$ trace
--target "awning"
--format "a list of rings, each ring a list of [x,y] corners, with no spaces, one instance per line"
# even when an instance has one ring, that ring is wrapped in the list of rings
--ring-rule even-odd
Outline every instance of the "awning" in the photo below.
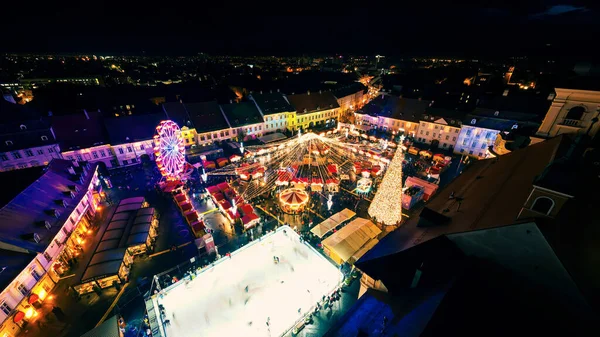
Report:
[[[38,295],[34,293],[30,295],[28,301],[29,304],[33,304],[34,303],[39,299],[39,295]]]
[[[375,239],[382,231],[368,219],[357,218],[351,222],[322,242],[323,246],[339,257],[342,261],[347,262],[356,254],[371,240]]]
[[[354,217],[357,214],[347,208],[333,215],[324,221],[312,228],[311,232],[318,237],[321,238],[340,224]]]
[[[25,315],[25,313],[21,311],[19,311],[14,315],[13,320],[16,324],[17,323],[24,319]]]

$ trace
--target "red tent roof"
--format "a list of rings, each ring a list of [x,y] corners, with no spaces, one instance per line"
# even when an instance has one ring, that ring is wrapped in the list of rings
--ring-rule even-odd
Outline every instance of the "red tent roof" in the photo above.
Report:
[[[196,232],[200,231],[206,228],[206,227],[203,221],[194,221],[191,225],[191,226],[195,233]]]
[[[220,201],[224,199],[225,199],[222,193],[215,193],[214,195],[213,193],[213,198],[214,196],[215,200]]]
[[[250,204],[244,204],[240,207],[239,208],[244,215],[245,213],[245,215],[253,213],[254,209],[253,208]]]
[[[187,199],[187,197],[183,194],[178,194],[180,195],[176,195],[175,198],[178,203],[184,201],[188,200]]]
[[[219,188],[216,186],[211,186],[206,188],[208,192],[212,195],[219,192]]]
[[[198,220],[198,214],[194,211],[195,212],[191,212],[187,214],[186,215],[186,219],[187,219],[189,223],[193,223],[191,222]]]
[[[183,212],[185,212],[190,210],[194,207],[188,202],[185,203],[180,205],[181,208]]]
[[[251,213],[247,215],[246,214],[243,218],[242,216],[242,221],[244,225],[245,225],[259,218],[256,214],[252,213]]]
[[[221,200],[223,201],[220,201],[220,203],[223,208],[223,209],[227,210],[231,208],[232,206],[229,201],[225,200]]]
[[[223,182],[217,185],[216,186],[222,191],[230,188],[228,183],[227,182]]]
[[[329,164],[327,167],[327,169],[330,173],[335,174],[337,174],[338,170],[337,169],[337,165],[333,164]]]

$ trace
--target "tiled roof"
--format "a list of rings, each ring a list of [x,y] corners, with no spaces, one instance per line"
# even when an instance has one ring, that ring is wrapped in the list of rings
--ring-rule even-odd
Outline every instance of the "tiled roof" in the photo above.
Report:
[[[276,93],[267,93],[263,94],[259,93],[255,93],[251,94],[251,97],[256,103],[264,115],[266,115],[284,112],[290,112],[295,111],[295,109],[283,94],[278,92]]]
[[[139,115],[123,116],[125,117],[108,118],[104,121],[111,145],[116,145],[133,142],[149,140],[153,138],[156,128],[162,120],[166,120],[166,115],[163,113],[156,113],[158,114]]]
[[[192,123],[199,134],[200,133],[214,131],[229,128],[229,126],[217,102],[215,101],[185,104],[185,108],[191,119]]]
[[[51,242],[79,201],[85,195],[88,186],[97,166],[92,164],[85,175],[83,175],[83,167],[74,167],[76,174],[72,175],[68,170],[74,164],[69,160],[53,159],[38,179],[25,188],[0,209],[0,240],[10,237],[12,245],[35,251],[42,252]],[[41,239],[39,243],[34,242],[30,236],[34,233],[38,234]],[[44,220],[53,226],[49,229],[45,228]],[[84,176],[83,184],[79,179],[82,175]],[[71,190],[75,195],[74,199],[70,196]],[[59,215],[55,217],[54,211],[58,211]],[[74,191],[76,186],[79,191]]]
[[[479,108],[464,117],[463,125],[474,126],[493,130],[504,131],[510,131],[515,124],[519,127],[526,126],[530,127],[535,126],[539,126],[540,122],[538,116],[531,114],[527,114],[515,112],[499,111],[497,116],[495,115],[496,111],[488,109]]]
[[[81,149],[102,145],[108,143],[108,135],[104,127],[102,112],[96,111],[91,111],[86,113],[81,112],[73,115],[57,116],[52,117],[51,121],[53,129],[62,151]]]
[[[9,132],[0,132],[0,152],[7,152],[55,144],[56,142],[54,135],[50,127],[49,127],[32,130],[29,129],[25,130]]]
[[[418,123],[422,116],[431,103],[432,101],[406,98],[400,98],[395,96],[382,94],[358,111],[359,114],[367,114],[373,116],[379,116]]]
[[[227,118],[232,127],[236,127],[254,124],[263,122],[262,116],[260,114],[254,102],[240,102],[242,103],[237,103],[221,105],[221,107]]]
[[[321,93],[317,92],[314,92],[302,94],[288,95],[287,97],[290,103],[295,107],[298,114],[306,112],[313,112],[322,110],[326,110],[340,107],[335,97],[332,92],[326,91]]]
[[[531,192],[534,180],[554,158],[557,151],[566,140],[562,137],[558,137],[521,149],[496,158],[477,161],[467,168],[464,173],[459,176],[428,201],[427,208],[438,213],[450,218],[450,224],[431,227],[418,227],[420,216],[414,215],[394,231],[381,240],[374,248],[362,257],[360,261],[364,261],[402,251],[426,241],[430,240],[444,234],[455,233],[500,226],[513,223]],[[455,198],[450,198],[450,193],[455,193]],[[458,199],[462,200],[458,211]]]
[[[358,92],[365,92],[367,88],[362,84],[357,82],[340,88],[333,91],[334,96],[338,99],[340,99],[347,96],[355,94]]]
[[[193,125],[191,119],[186,109],[184,104],[176,102],[171,103],[166,103],[162,105],[165,112],[167,116],[167,118],[173,121],[180,127],[186,126],[190,128],[194,126]]]

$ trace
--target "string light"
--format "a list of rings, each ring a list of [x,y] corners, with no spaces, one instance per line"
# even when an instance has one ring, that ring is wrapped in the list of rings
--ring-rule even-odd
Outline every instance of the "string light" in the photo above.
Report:
[[[344,136],[334,133],[327,135],[319,135],[312,133],[299,133],[299,137],[290,138],[283,141],[267,145],[251,146],[246,147],[247,154],[255,156],[245,161],[244,166],[233,164],[212,171],[207,175],[218,175],[241,176],[244,180],[262,178],[260,184],[255,183],[241,184],[239,193],[246,200],[250,200],[260,195],[271,192],[280,185],[287,185],[293,178],[305,180],[304,184],[296,182],[292,183],[300,187],[309,185],[312,179],[311,190],[318,191],[322,188],[327,189],[327,182],[339,183],[340,174],[349,174],[353,170],[355,162],[369,162],[373,165],[379,165],[382,172],[390,160],[383,155],[380,145],[364,144],[360,143],[352,144],[339,140]],[[336,166],[336,170],[331,173],[329,169],[330,164]],[[379,153],[378,157],[366,155],[370,152]],[[286,176],[284,184],[280,179],[282,174]]]
[[[388,168],[376,194],[371,203],[368,210],[369,215],[379,222],[385,225],[397,225],[401,220],[402,208],[401,204],[402,200],[402,164],[404,157],[400,147],[396,152]]]

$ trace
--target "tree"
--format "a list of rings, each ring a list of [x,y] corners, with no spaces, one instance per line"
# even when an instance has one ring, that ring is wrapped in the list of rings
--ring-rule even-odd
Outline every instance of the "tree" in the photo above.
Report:
[[[402,207],[402,164],[404,156],[401,149],[398,149],[395,154],[376,193],[368,210],[369,215],[385,225],[396,225],[401,221]]]

